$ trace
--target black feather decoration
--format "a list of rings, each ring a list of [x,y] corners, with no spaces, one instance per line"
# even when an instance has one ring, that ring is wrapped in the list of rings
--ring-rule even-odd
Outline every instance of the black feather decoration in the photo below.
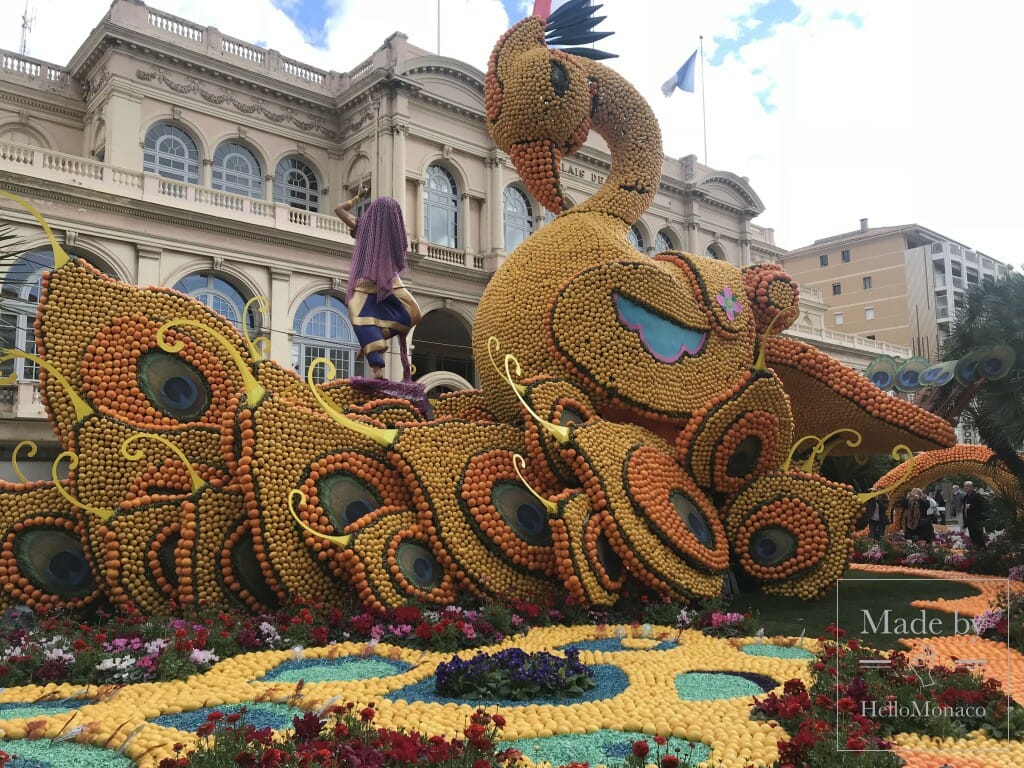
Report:
[[[613,58],[617,55],[595,49],[579,47],[561,48],[562,45],[579,46],[609,37],[612,32],[596,32],[593,28],[605,18],[593,15],[602,5],[591,5],[589,0],[570,0],[550,15],[546,21],[545,41],[550,46],[578,56],[595,60]]]

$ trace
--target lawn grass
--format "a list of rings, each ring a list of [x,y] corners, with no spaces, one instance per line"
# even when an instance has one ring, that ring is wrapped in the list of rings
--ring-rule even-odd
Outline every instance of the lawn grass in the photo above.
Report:
[[[820,636],[828,625],[837,622],[837,601],[838,605],[838,626],[845,630],[848,638],[855,637],[883,649],[902,648],[898,643],[899,632],[886,635],[872,630],[880,627],[882,611],[889,610],[890,629],[901,620],[921,619],[922,609],[909,605],[913,600],[942,598],[953,600],[978,594],[978,590],[969,585],[939,578],[925,579],[900,578],[895,575],[883,575],[850,569],[844,575],[838,591],[832,590],[823,599],[814,601],[755,593],[739,593],[730,602],[730,610],[749,611],[757,615],[768,636],[777,635],[799,636],[803,631],[808,639]],[[930,610],[926,619],[938,618],[941,631],[923,634],[950,635],[954,632],[953,616]],[[865,633],[864,609],[870,611],[875,627]]]

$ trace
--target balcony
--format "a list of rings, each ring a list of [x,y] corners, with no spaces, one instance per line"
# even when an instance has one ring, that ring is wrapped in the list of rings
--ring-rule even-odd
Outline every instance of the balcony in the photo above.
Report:
[[[185,183],[148,173],[117,168],[104,163],[32,146],[0,140],[0,175],[15,179],[22,177],[23,183],[34,187],[41,180],[169,207],[180,212],[218,217],[240,224],[247,224],[349,244],[353,243],[347,227],[335,216],[293,208],[285,204],[233,194],[197,185]],[[412,243],[412,251],[425,254],[427,259],[474,270],[484,270],[484,257],[437,245]]]

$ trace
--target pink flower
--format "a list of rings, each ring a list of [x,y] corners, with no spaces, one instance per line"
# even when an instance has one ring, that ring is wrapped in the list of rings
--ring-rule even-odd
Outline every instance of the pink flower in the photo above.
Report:
[[[741,303],[733,293],[730,286],[725,286],[721,292],[716,297],[717,302],[724,310],[730,322],[742,311],[743,307]]]

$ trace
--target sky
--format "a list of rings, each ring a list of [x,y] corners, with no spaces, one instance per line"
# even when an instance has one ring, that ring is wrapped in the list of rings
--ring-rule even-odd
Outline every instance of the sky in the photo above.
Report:
[[[1002,0],[756,0],[708,0],[698,3],[675,0],[603,0],[601,29],[615,32],[597,46],[619,56],[606,63],[632,82],[651,104],[659,120],[667,156],[694,155],[712,167],[746,177],[767,208],[753,223],[774,228],[777,245],[790,250],[858,227],[862,217],[873,227],[915,223],[1002,261],[1024,268],[1024,256],[1011,185],[1024,178],[1016,93],[1021,73],[1019,24],[1024,13]],[[151,0],[150,6],[325,69],[347,71],[365,59],[394,31],[404,31],[414,45],[485,68],[492,45],[506,28],[531,12],[533,0]],[[109,0],[28,0],[34,16],[26,54],[64,66],[110,6]],[[0,49],[19,52],[25,0],[0,0]],[[659,88],[699,46],[703,35],[703,77],[698,69],[695,94],[677,90],[666,98]]]

